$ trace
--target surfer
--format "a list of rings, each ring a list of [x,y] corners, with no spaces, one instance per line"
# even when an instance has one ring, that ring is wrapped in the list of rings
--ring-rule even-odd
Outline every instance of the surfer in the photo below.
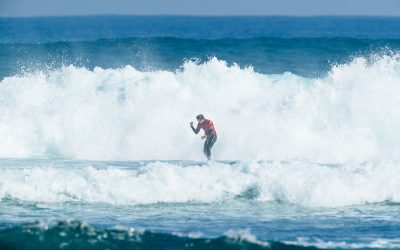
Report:
[[[197,134],[199,133],[200,129],[204,129],[205,135],[201,136],[201,139],[206,139],[204,145],[204,151],[203,149],[204,154],[207,158],[209,161],[211,158],[211,149],[216,141],[217,140],[217,136],[216,131],[214,127],[214,125],[212,121],[204,118],[205,117],[201,114],[200,114],[196,116],[196,119],[198,123],[196,128],[194,128],[193,123],[194,122],[190,122],[190,125],[194,133]]]

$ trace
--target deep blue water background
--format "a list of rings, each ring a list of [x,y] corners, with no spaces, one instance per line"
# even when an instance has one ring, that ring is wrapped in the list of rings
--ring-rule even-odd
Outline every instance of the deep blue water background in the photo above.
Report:
[[[114,16],[101,16],[99,17],[52,17],[30,18],[0,18],[0,78],[25,71],[33,71],[59,67],[70,64],[91,68],[98,66],[105,68],[115,68],[131,65],[140,70],[176,70],[187,60],[195,59],[201,62],[213,57],[243,66],[253,66],[257,72],[279,74],[287,71],[304,76],[320,76],[327,72],[333,64],[346,62],[357,56],[368,56],[372,54],[397,51],[400,47],[400,18],[390,17],[188,17],[168,16],[146,17]]]

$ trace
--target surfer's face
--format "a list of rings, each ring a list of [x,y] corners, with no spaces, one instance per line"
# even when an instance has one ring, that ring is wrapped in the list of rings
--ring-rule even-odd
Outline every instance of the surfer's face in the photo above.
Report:
[[[199,119],[197,120],[199,124],[200,123],[201,123],[205,120],[203,119]]]

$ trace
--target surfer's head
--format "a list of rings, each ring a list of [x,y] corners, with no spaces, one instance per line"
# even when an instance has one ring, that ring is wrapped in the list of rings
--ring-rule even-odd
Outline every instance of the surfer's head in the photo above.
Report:
[[[204,116],[201,114],[200,114],[196,116],[197,121],[200,123],[204,121]]]

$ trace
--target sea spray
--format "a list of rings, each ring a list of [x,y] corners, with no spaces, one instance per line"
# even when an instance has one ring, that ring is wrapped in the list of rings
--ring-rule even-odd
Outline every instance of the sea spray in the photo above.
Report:
[[[46,73],[38,71],[33,73],[8,77],[0,82],[0,133],[2,137],[0,148],[0,157],[60,157],[76,159],[119,160],[170,159],[202,159],[202,141],[192,134],[188,124],[200,112],[214,121],[219,137],[213,149],[213,158],[219,159],[249,160],[254,159],[284,160],[303,159],[316,162],[363,162],[386,159],[398,159],[400,147],[400,95],[400,63],[397,55],[378,57],[370,61],[360,56],[347,64],[333,66],[327,76],[322,78],[305,78],[289,73],[270,75],[255,72],[251,67],[243,68],[236,64],[230,65],[214,57],[204,64],[188,61],[177,71],[139,71],[130,66],[118,69],[103,69],[98,67],[93,70],[71,66],[59,68]]]

